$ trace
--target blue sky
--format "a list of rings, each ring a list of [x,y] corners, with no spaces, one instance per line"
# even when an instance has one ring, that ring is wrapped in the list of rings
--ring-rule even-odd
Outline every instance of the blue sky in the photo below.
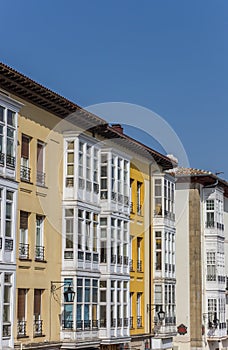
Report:
[[[223,178],[228,179],[227,143],[228,121],[228,4],[226,0],[215,1],[207,0],[166,0],[136,1],[132,0],[98,1],[77,0],[59,1],[3,0],[1,4],[1,24],[0,28],[1,46],[0,60],[84,107],[102,102],[119,101],[135,104],[148,108],[163,117],[175,131],[181,140],[188,155],[192,167],[224,172]]]

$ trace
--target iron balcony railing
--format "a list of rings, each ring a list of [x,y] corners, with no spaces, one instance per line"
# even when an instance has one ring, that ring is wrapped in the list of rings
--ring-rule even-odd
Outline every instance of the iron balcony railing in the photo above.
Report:
[[[141,260],[137,260],[137,272],[142,272],[142,261]]]
[[[26,321],[24,321],[18,320],[17,325],[17,336],[20,337],[26,337]]]
[[[215,226],[215,222],[213,221],[207,221],[206,224],[206,228],[214,228]]]
[[[42,336],[43,334],[43,328],[42,330],[43,324],[43,320],[35,320],[34,323],[34,336]]]
[[[20,176],[21,180],[25,181],[30,182],[31,169],[29,167],[21,166],[20,171]]]
[[[134,206],[132,201],[130,204],[130,213],[133,214],[134,212]]]
[[[175,325],[176,323],[176,318],[174,317],[166,317],[165,320],[165,325]]]
[[[36,246],[35,251],[35,260],[44,261],[44,247],[42,246]]]
[[[29,244],[20,243],[19,246],[19,258],[22,259],[29,259]]]
[[[41,186],[45,186],[45,178],[46,174],[43,172],[37,171],[37,176],[36,181],[37,179],[37,185]]]
[[[124,256],[123,259],[123,263],[124,265],[128,265],[129,259],[127,256]]]
[[[117,264],[121,265],[122,263],[123,257],[119,255],[117,257]]]
[[[124,320],[123,325],[124,327],[128,327],[128,322],[129,322],[128,318],[124,318],[123,322]]]
[[[141,204],[137,204],[137,215],[141,215],[142,213],[142,209],[141,211],[142,207]]]
[[[63,320],[63,328],[66,329],[73,329],[73,320]]]
[[[15,157],[10,155],[6,155],[6,166],[10,167],[11,168],[15,168]]]
[[[131,258],[129,262],[130,271],[133,272],[134,272],[133,260]]]
[[[142,316],[137,316],[137,328],[141,328],[142,326]]]
[[[11,335],[11,324],[9,323],[7,324],[3,324],[2,332],[2,336],[3,338],[6,337],[10,337]]]
[[[117,321],[117,327],[122,327],[122,318],[118,318]]]
[[[5,154],[0,152],[0,164],[3,165],[4,165],[5,155]]]
[[[134,323],[133,325],[133,320],[134,320],[132,316],[130,318],[130,328],[133,329],[134,327],[133,328]]]
[[[111,264],[116,264],[116,255],[111,255]]]
[[[106,319],[100,319],[100,326],[101,328],[105,328],[106,326]]]
[[[116,327],[116,320],[117,319],[113,318],[111,320],[111,327],[114,328]]]

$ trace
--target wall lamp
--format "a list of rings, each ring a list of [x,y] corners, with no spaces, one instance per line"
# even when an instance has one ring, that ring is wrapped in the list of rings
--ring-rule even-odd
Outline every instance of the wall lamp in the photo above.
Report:
[[[67,302],[73,302],[75,297],[75,293],[71,286],[69,282],[65,282],[65,283],[61,281],[51,281],[51,293],[53,293],[53,294],[58,290],[63,287],[64,287],[68,286],[66,290],[65,290],[63,294],[64,296],[64,301]],[[57,286],[58,284],[62,284],[58,287]]]
[[[163,321],[165,318],[165,311],[162,310],[162,306],[159,312],[157,312],[157,313],[159,321]],[[147,312],[155,310],[156,306],[155,308],[153,304],[147,304]]]

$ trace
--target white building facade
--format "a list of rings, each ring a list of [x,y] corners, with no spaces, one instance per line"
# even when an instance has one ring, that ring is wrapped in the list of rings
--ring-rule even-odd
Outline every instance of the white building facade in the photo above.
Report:
[[[128,157],[123,153],[112,148],[107,148],[95,138],[85,134],[76,133],[64,135],[64,176],[63,201],[62,280],[72,286],[76,294],[74,302],[65,302],[63,307],[61,337],[63,350],[77,345],[77,348],[90,348],[115,346],[115,344],[124,344],[130,340],[129,333],[129,218],[130,211],[129,194],[130,165]]]
[[[17,122],[18,118],[17,114],[22,105],[5,94],[0,94],[0,211],[1,215],[0,226],[0,349],[14,349],[13,335],[15,290],[16,268],[16,228],[17,206],[17,199],[18,185],[16,181],[17,157]]]

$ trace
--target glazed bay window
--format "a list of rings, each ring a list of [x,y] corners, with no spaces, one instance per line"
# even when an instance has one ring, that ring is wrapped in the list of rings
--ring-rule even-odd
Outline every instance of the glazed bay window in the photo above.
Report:
[[[92,152],[91,146],[87,144],[86,147],[86,190],[89,192],[91,192],[92,188],[91,175],[91,150]]]
[[[30,182],[30,176],[31,170],[29,166],[29,160],[30,142],[30,137],[26,135],[22,135],[21,146],[21,170],[20,174],[21,180],[25,181]]]
[[[129,300],[128,296],[129,294],[128,287],[128,283],[127,281],[123,281],[123,325],[124,327],[128,327],[128,305],[129,301],[128,298]]]
[[[101,328],[106,327],[107,321],[106,309],[107,305],[107,281],[105,280],[101,280],[100,283],[100,326]]]
[[[37,215],[36,218],[36,239],[35,256],[35,260],[42,261],[44,261],[44,242],[43,244],[44,238],[44,217],[39,215]]]
[[[218,303],[217,299],[211,298],[209,298],[208,301],[208,328],[212,328],[213,325],[213,321],[217,319],[218,319],[217,312],[218,311],[217,308],[217,301]]]
[[[158,284],[155,284],[154,287],[154,295],[155,311],[155,317],[154,321],[156,324],[159,320],[158,319],[157,313],[162,310],[162,285]]]
[[[215,210],[214,199],[211,199],[206,201],[206,227],[210,228],[214,228],[215,226],[215,212],[214,212]]]
[[[98,194],[99,192],[99,185],[98,170],[99,152],[97,148],[94,148],[93,161],[93,188],[94,192]]]
[[[13,234],[13,206],[14,192],[7,190],[6,191],[6,207],[5,226],[5,237],[6,235],[5,242],[5,251],[12,251],[13,249],[13,238],[12,240]]]
[[[100,218],[100,262],[103,263],[107,263],[107,218]]]
[[[37,144],[37,175],[36,179],[37,185],[41,186],[45,186],[45,180],[44,157],[45,143],[38,141]]]
[[[66,154],[67,159],[66,160],[66,176],[65,183],[66,187],[73,187],[74,185],[74,141],[67,141]]]
[[[142,302],[142,293],[138,292],[140,293],[137,293],[137,302],[136,306],[137,318],[137,328],[141,328],[142,326],[142,304],[141,306]]]
[[[20,233],[19,252],[19,258],[22,259],[29,259],[29,253],[28,234],[28,219],[29,213],[24,211],[20,211]]]
[[[102,154],[101,157],[101,191],[100,193],[101,199],[108,199],[108,155],[106,154]]]
[[[64,216],[65,216],[64,220],[65,224],[65,243],[64,258],[67,259],[73,259],[73,255],[74,229],[74,209],[72,208],[68,208],[64,210]]]
[[[155,183],[154,186],[155,190],[154,194],[155,200],[155,215],[158,216],[162,216],[162,179],[155,179]]]
[[[98,327],[97,313],[98,297],[98,280],[94,279],[84,278],[77,278],[77,298],[76,321],[76,329],[81,330],[85,330],[94,329]]]
[[[160,231],[155,231],[155,270],[157,271],[161,271],[162,269],[162,232]]]
[[[11,314],[12,290],[12,275],[7,273],[5,273],[4,278],[4,286],[3,305],[3,317],[2,334],[3,338],[12,336],[11,335],[11,318],[10,314]]]
[[[66,329],[73,329],[73,302],[71,301],[67,302],[69,301],[64,300],[64,309],[63,314],[64,318],[63,321],[63,328]],[[65,284],[64,291],[64,292],[68,290],[66,289],[73,286],[73,279],[69,278],[65,278],[64,281],[64,286]]]
[[[16,136],[16,114],[15,112],[0,105],[0,165],[4,166],[5,165],[10,168],[15,168]]]
[[[175,317],[175,285],[173,284],[165,284],[165,325],[175,325],[176,320]]]
[[[207,281],[216,281],[216,253],[214,252],[208,252],[206,253],[207,261]]]
[[[93,244],[92,248],[93,252],[93,260],[94,262],[98,262],[98,214],[95,214],[94,212],[93,217]]]

